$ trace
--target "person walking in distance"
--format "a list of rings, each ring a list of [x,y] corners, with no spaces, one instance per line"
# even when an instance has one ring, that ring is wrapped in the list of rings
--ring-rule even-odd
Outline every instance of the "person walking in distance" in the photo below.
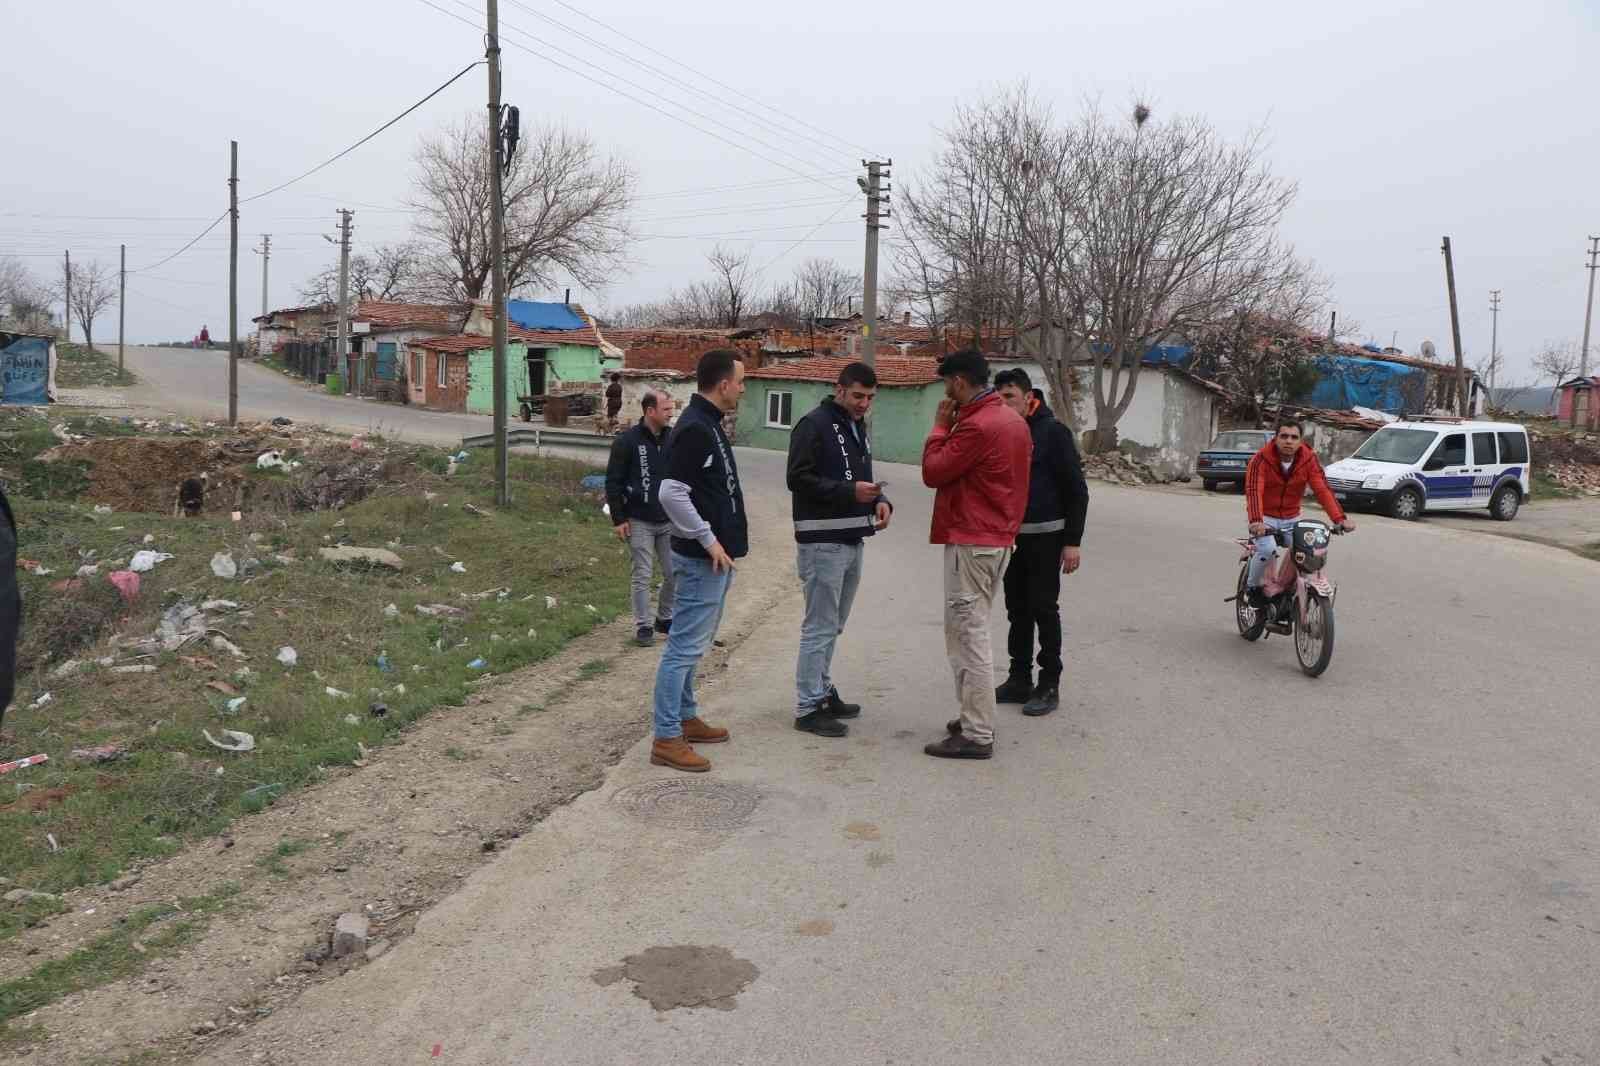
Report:
[[[612,430],[616,429],[620,412],[623,405],[623,396],[622,379],[620,374],[614,373],[609,384],[605,390],[607,427]]]
[[[713,642],[733,579],[735,560],[748,553],[747,518],[734,454],[722,427],[723,415],[736,410],[745,388],[744,367],[736,352],[719,348],[702,354],[697,367],[697,393],[688,403],[669,439],[666,475],[660,490],[660,501],[673,528],[671,547],[676,586],[673,619],[657,672],[654,689],[652,763],[690,772],[709,771],[710,765],[690,744],[727,742],[729,732],[700,720],[693,682],[700,660]]]
[[[1026,510],[1004,578],[1004,596],[1009,625],[1008,644],[1010,667],[1007,679],[995,692],[997,703],[1020,703],[1025,716],[1042,716],[1058,708],[1062,658],[1062,630],[1059,605],[1061,575],[1077,572],[1089,493],[1072,431],[1056,419],[1024,370],[1015,368],[996,375],[995,386],[1003,401],[1026,420],[1033,443]],[[1032,664],[1035,629],[1038,633],[1038,683],[1033,685]]]
[[[787,464],[787,485],[791,493],[799,575],[806,600],[796,670],[795,729],[827,737],[843,737],[849,730],[842,720],[859,716],[861,706],[844,702],[833,682],[830,669],[837,641],[848,619],[862,571],[865,538],[888,526],[893,508],[872,476],[871,449],[865,421],[878,387],[874,369],[861,362],[852,362],[840,372],[832,397],[824,400],[792,428]]]
[[[990,388],[988,363],[978,351],[968,349],[943,358],[937,369],[947,391],[924,445],[922,467],[923,483],[936,490],[930,542],[944,545],[944,621],[946,646],[961,710],[959,718],[947,724],[947,737],[925,747],[925,753],[940,758],[985,759],[992,757],[996,708],[989,624],[993,604],[1027,505],[1032,439],[1027,423]]]
[[[618,435],[611,448],[606,477],[606,497],[617,537],[631,547],[631,594],[638,646],[651,646],[656,632],[668,634],[672,622],[675,583],[670,550],[671,526],[659,501],[659,491],[665,468],[667,433],[675,407],[671,395],[648,388],[641,398],[642,417],[635,425]],[[653,619],[650,610],[650,586],[658,563],[662,582]]]

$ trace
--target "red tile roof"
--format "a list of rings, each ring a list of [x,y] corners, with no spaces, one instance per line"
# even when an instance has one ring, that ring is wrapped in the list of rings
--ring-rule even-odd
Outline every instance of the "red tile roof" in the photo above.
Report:
[[[493,347],[493,338],[479,334],[455,334],[428,337],[412,340],[410,344],[431,350],[449,353],[459,353]]]
[[[448,305],[412,303],[396,301],[360,300],[352,320],[369,322],[376,326],[394,328],[422,326],[448,328],[459,325],[470,309],[470,305]]]
[[[836,382],[841,371],[856,360],[847,357],[825,356],[784,362],[748,372],[747,377],[762,380],[789,380],[822,382],[830,384]],[[876,359],[875,368],[880,384],[886,386],[923,386],[939,380],[936,360],[888,357]]]

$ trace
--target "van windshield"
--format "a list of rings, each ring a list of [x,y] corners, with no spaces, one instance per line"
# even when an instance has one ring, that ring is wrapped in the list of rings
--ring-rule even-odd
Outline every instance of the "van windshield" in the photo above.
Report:
[[[1375,433],[1354,453],[1353,458],[1382,462],[1410,465],[1417,462],[1437,436],[1436,432],[1427,430],[1384,428]]]

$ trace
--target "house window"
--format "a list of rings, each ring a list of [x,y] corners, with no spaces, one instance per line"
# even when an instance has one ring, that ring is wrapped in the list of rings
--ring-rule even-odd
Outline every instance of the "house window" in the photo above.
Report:
[[[792,409],[793,393],[786,391],[770,391],[766,393],[767,405],[766,426],[787,429],[792,427]]]
[[[439,388],[443,388],[447,387],[446,371],[447,359],[446,353],[442,352],[437,352],[437,379],[436,383]]]

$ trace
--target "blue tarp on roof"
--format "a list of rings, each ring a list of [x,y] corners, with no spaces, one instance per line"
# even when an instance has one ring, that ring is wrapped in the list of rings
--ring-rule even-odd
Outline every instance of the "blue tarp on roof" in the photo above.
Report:
[[[1192,349],[1189,345],[1171,344],[1167,345],[1153,345],[1144,352],[1141,363],[1146,366],[1175,366],[1187,368],[1192,359]],[[1091,345],[1091,350],[1102,355],[1109,355],[1112,347],[1104,342],[1096,342]]]
[[[1358,405],[1396,414],[1415,411],[1426,392],[1426,371],[1406,365],[1360,357],[1324,354],[1314,358],[1313,363],[1319,378],[1308,399],[1310,406],[1334,410],[1347,410]]]
[[[547,302],[508,300],[507,305],[507,316],[510,322],[524,329],[558,331],[573,331],[585,328],[584,320],[566,304],[558,302]]]

